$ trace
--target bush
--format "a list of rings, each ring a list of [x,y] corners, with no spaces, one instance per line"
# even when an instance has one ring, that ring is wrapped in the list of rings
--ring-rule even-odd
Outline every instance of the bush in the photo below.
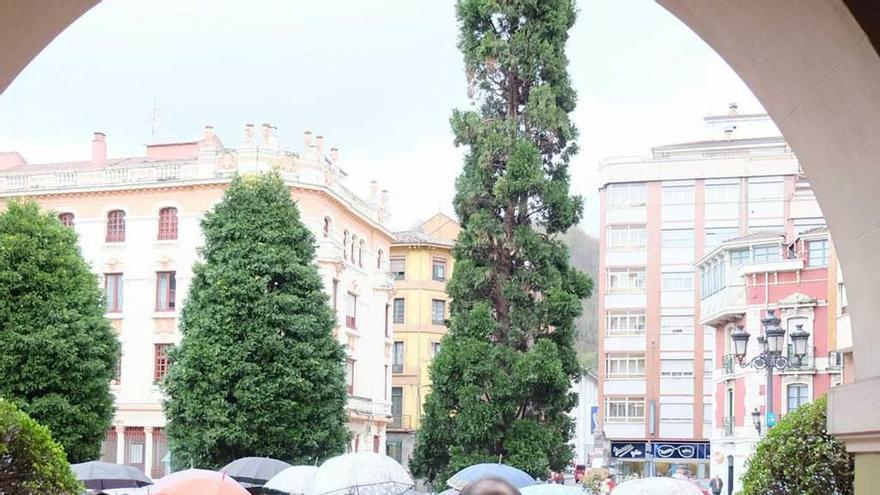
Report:
[[[853,494],[854,459],[852,455],[846,452],[844,444],[830,436],[826,430],[826,398],[822,397],[814,402],[800,407],[786,416],[776,427],[772,428],[764,439],[759,443],[755,452],[747,462],[741,495],[814,495],[826,494],[849,495]]]
[[[84,489],[74,476],[67,461],[65,453],[60,444],[53,440],[48,429],[19,410],[10,402],[0,399],[0,493],[7,495],[26,495],[37,494],[46,495],[79,493]]]

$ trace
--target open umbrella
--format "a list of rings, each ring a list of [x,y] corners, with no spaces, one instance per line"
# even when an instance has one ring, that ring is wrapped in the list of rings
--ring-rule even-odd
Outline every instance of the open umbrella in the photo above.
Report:
[[[702,495],[703,492],[696,486],[688,481],[666,477],[652,477],[632,480],[622,483],[614,489],[614,495]]]
[[[315,477],[318,467],[302,465],[303,466],[293,466],[285,469],[277,474],[264,484],[264,488],[270,489],[294,495],[304,495],[307,484]]]
[[[470,466],[459,471],[447,480],[447,485],[452,488],[461,491],[464,487],[472,482],[482,479],[489,478],[498,478],[506,481],[518,489],[528,486],[537,484],[536,480],[526,473],[514,467],[502,464],[486,463]]]
[[[154,492],[155,495],[250,495],[248,491],[232,478],[226,477],[218,479],[190,479],[173,482]]]
[[[96,490],[120,488],[136,488],[152,484],[152,482],[143,472],[132,466],[95,461],[91,461],[72,465],[71,468],[78,480],[82,481],[86,488]]]
[[[525,487],[520,490],[521,495],[584,495],[583,489],[579,486],[568,486],[555,483],[546,483],[542,484],[538,484]]]
[[[229,478],[229,476],[221,472],[202,469],[187,469],[168,474],[155,481],[153,492],[175,483],[195,479],[209,480]]]
[[[452,488],[448,488],[448,489],[442,491],[437,495],[457,495],[461,492],[458,490]]]
[[[346,454],[329,459],[320,466],[312,482],[306,487],[306,495],[401,495],[408,490],[414,487],[414,480],[399,463],[390,457],[381,454],[369,452],[359,452]]]
[[[291,467],[289,463],[275,459],[264,457],[244,457],[231,462],[219,470],[230,476],[246,487],[258,487],[262,486],[273,477],[285,469]]]

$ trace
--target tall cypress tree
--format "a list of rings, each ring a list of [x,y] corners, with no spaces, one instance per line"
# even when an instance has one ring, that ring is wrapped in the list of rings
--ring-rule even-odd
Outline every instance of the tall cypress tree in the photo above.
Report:
[[[591,279],[569,266],[568,252],[558,236],[581,219],[582,199],[569,193],[568,163],[576,150],[576,131],[569,117],[577,99],[569,79],[564,45],[575,19],[574,0],[458,0],[457,7],[461,47],[476,111],[454,111],[451,122],[457,144],[469,147],[453,204],[463,226],[454,249],[456,268],[447,289],[452,299],[449,331],[431,369],[433,389],[426,401],[421,429],[411,467],[416,474],[441,483],[455,471],[472,463],[504,461],[535,475],[544,475],[547,469],[561,469],[573,456],[567,444],[573,425],[567,414],[578,398],[568,390],[580,371],[574,347],[575,319],[581,312],[581,299],[591,294]]]
[[[296,464],[309,463],[343,452],[348,439],[344,371],[344,350],[331,334],[336,322],[315,263],[315,239],[303,224],[289,190],[277,174],[234,178],[222,201],[202,222],[204,237],[203,262],[195,265],[192,285],[181,316],[182,343],[169,354],[171,364],[164,385],[168,398],[165,404],[170,447],[175,465],[217,468],[237,458],[248,456],[269,456]]]
[[[37,204],[12,202],[0,217],[0,397],[14,403],[30,417],[49,428],[54,439],[62,445],[70,462],[81,462],[96,459],[113,415],[113,398],[108,387],[118,360],[120,344],[105,316],[105,304],[96,278],[81,255],[73,229],[63,226],[52,213],[42,213]]]

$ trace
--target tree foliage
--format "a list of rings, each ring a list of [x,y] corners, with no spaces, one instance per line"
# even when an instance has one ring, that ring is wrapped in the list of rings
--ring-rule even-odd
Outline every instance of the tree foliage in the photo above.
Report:
[[[569,193],[568,159],[576,152],[576,130],[569,118],[576,99],[569,80],[564,46],[576,16],[572,0],[458,0],[457,7],[461,47],[476,111],[454,111],[451,122],[457,145],[468,147],[463,170],[457,180],[454,205],[462,226],[454,251],[457,266],[446,289],[452,298],[449,332],[431,367],[432,391],[428,396],[411,468],[415,474],[440,483],[460,468],[479,462],[497,462],[499,458],[532,474],[544,476],[547,469],[559,470],[569,462],[573,453],[567,444],[573,426],[567,414],[578,401],[569,386],[580,370],[574,345],[576,317],[581,313],[581,299],[590,295],[591,279],[569,266],[569,254],[559,235],[581,220],[582,199]]]
[[[267,456],[305,465],[342,452],[348,440],[343,349],[331,334],[336,322],[315,263],[315,239],[303,224],[288,189],[277,174],[234,178],[221,203],[201,221],[205,239],[202,262],[195,265],[192,285],[181,316],[182,343],[170,352],[170,367],[164,385],[168,398],[164,406],[168,421],[169,441],[174,464],[216,468],[243,456]]]
[[[30,495],[34,494],[55,495],[71,495],[81,493],[83,489],[71,470],[62,447],[52,438],[48,429],[35,421],[8,401],[0,399],[0,493],[8,495]]]
[[[41,213],[37,204],[12,202],[0,217],[0,378],[0,396],[14,403],[31,417],[48,428],[74,463],[98,458],[101,443],[113,418],[113,398],[109,389],[119,355],[119,341],[104,316],[105,306],[96,278],[82,258],[73,229],[65,227],[50,213]]]
[[[804,405],[785,416],[758,445],[756,451],[748,460],[743,478],[742,495],[817,495],[832,494],[847,495],[853,493],[854,471],[854,460],[852,455],[846,452],[844,444],[830,436],[826,429],[827,419],[826,414],[827,400],[823,397],[810,404]]]

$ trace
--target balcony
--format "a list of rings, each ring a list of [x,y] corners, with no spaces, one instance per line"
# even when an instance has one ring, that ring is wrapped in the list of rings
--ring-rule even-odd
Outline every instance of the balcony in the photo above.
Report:
[[[735,418],[731,416],[732,417],[724,417],[722,423],[723,432],[724,436],[730,437],[734,435],[735,425]]]
[[[358,414],[368,416],[391,417],[391,408],[389,403],[378,402],[366,397],[364,397],[353,395],[348,396],[347,408],[350,413]]]
[[[795,356],[793,346],[792,344],[788,344],[785,355],[789,362],[789,368],[786,369],[787,372],[793,372],[797,373],[807,371],[815,371],[815,347],[808,347],[806,355],[799,359]]]
[[[393,364],[392,365],[392,373],[397,374],[399,374],[403,373],[404,369],[404,365],[401,363],[395,363]]]
[[[388,427],[389,429],[402,430],[410,430],[414,429],[413,424],[414,426],[413,417],[410,415],[392,415],[392,420]]]

